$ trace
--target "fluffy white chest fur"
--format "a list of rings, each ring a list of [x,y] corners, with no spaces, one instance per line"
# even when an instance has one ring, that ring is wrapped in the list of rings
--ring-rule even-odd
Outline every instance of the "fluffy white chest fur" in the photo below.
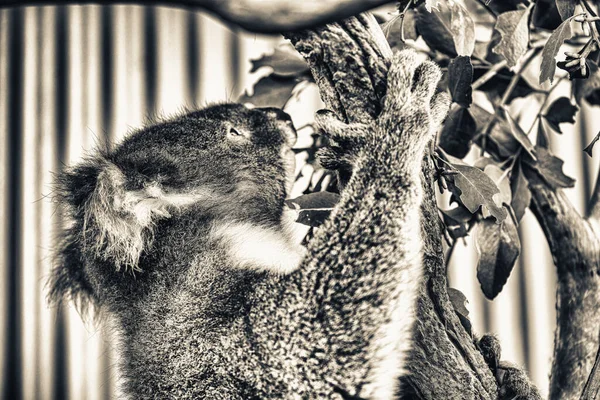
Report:
[[[246,269],[264,270],[281,274],[289,274],[298,268],[305,254],[305,249],[300,245],[294,242],[292,233],[287,229],[278,229],[260,226],[245,222],[228,222],[216,224],[211,231],[210,236],[212,240],[218,240],[225,245],[229,256],[233,260],[236,267]]]

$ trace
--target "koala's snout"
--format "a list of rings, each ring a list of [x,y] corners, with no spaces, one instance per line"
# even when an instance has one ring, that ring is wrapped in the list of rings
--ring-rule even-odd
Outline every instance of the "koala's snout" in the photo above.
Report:
[[[265,108],[259,108],[262,112],[266,113],[269,118],[275,119],[278,127],[284,135],[285,140],[287,145],[291,147],[296,143],[297,139],[297,133],[293,124],[291,117],[287,113],[280,109],[271,107],[267,107]]]

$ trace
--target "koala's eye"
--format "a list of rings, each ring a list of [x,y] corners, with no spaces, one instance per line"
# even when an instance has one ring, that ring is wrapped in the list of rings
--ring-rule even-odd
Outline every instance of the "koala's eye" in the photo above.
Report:
[[[230,127],[229,130],[229,135],[232,136],[243,136],[236,128],[232,127]]]
[[[239,141],[244,141],[250,139],[250,134],[246,130],[232,126],[228,126],[227,129],[227,138],[231,140],[236,142]]]

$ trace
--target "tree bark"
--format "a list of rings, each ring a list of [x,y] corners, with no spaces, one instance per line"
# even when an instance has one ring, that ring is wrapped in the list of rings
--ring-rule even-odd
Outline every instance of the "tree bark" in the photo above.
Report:
[[[393,1],[391,0],[294,0],[290,1],[274,0],[0,0],[0,7],[7,7],[41,5],[94,4],[112,5],[121,4],[156,5],[191,8],[207,10],[226,21],[253,32],[262,33],[278,33],[303,29],[346,18]]]
[[[423,166],[424,198],[422,209],[422,236],[424,240],[424,264],[426,278],[421,286],[418,300],[413,353],[409,367],[410,374],[403,382],[405,392],[422,399],[496,399],[497,385],[493,375],[460,322],[448,297],[446,276],[441,239],[442,233],[433,186],[433,168],[428,155]],[[391,52],[379,28],[371,16],[362,15],[319,28],[293,33],[287,35],[297,49],[307,60],[326,106],[351,123],[358,122],[368,122],[379,114],[381,100],[385,94],[386,73]]]
[[[528,177],[532,194],[531,208],[542,228],[548,241],[557,271],[557,327],[555,333],[554,355],[551,374],[549,394],[549,400],[560,400],[579,399],[594,364],[599,343],[600,313],[600,230],[595,218],[585,219],[580,216],[561,190],[551,188],[543,179],[532,172]]]

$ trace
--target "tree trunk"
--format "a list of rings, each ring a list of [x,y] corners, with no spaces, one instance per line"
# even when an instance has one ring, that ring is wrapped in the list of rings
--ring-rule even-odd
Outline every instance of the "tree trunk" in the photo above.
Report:
[[[600,230],[595,219],[583,219],[576,211],[560,189],[553,189],[533,172],[528,176],[533,197],[531,207],[544,232],[549,244],[557,270],[557,323],[549,395],[549,400],[560,400],[579,399],[594,362],[599,343],[600,313]]]
[[[447,290],[446,270],[443,256],[441,223],[439,218],[433,185],[433,166],[427,155],[423,168],[424,199],[422,210],[422,236],[424,240],[424,265],[426,278],[422,284],[418,301],[414,340],[414,349],[409,367],[410,375],[403,380],[404,393],[423,399],[497,399],[497,385],[494,377],[474,344],[470,335],[462,326],[448,297]],[[387,69],[391,52],[379,27],[371,16],[362,15],[310,30],[286,34],[296,48],[307,60],[326,106],[351,123],[366,122],[379,115],[381,100],[385,94]]]

